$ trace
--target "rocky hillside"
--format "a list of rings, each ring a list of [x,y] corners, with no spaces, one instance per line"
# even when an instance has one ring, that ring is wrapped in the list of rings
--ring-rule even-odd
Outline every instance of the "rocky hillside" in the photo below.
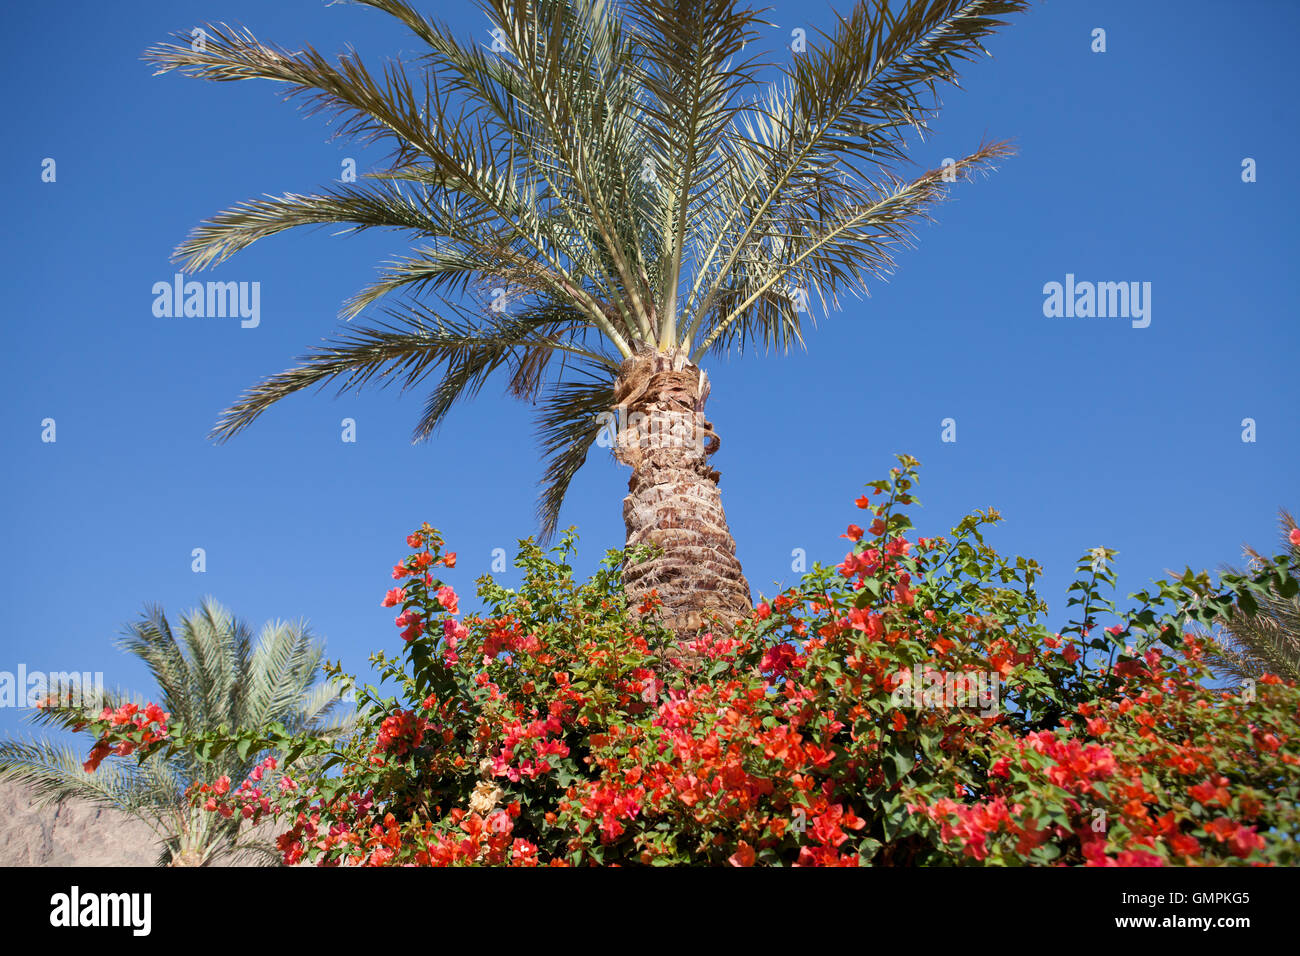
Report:
[[[35,807],[24,787],[10,783],[0,783],[0,866],[118,866],[153,865],[157,855],[157,838],[146,825],[116,811],[100,809],[85,802],[69,801],[60,806]]]
[[[0,782],[0,866],[153,866],[161,849],[157,835],[143,823],[116,810],[98,808],[84,801],[67,801],[60,806],[35,806],[28,791],[20,785]],[[267,859],[243,853],[236,858],[224,857],[217,860],[216,865],[266,865]],[[265,822],[250,835],[272,843],[276,833],[273,823]]]

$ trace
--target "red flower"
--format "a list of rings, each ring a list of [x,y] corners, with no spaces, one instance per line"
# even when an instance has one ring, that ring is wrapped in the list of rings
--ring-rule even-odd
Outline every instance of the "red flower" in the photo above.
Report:
[[[435,595],[443,609],[449,613],[453,614],[458,613],[458,599],[456,594],[452,587],[448,586],[444,586],[439,588]]]
[[[1255,832],[1255,827],[1238,826],[1228,840],[1229,850],[1236,856],[1240,858],[1248,857],[1255,849],[1263,850],[1265,846],[1265,842],[1261,836]]]
[[[110,745],[101,741],[94,746],[88,758],[83,764],[83,770],[87,773],[93,773],[104,758],[108,756],[112,749]]]
[[[1237,824],[1226,817],[1220,817],[1204,826],[1205,831],[1221,843],[1226,842],[1233,855],[1242,858],[1249,856],[1254,850],[1265,848],[1264,840],[1255,832],[1255,828]]]
[[[1100,736],[1106,733],[1110,730],[1110,726],[1104,718],[1100,717],[1087,719],[1086,723],[1088,732],[1094,736]]]
[[[1176,833],[1167,840],[1172,851],[1179,856],[1190,857],[1199,856],[1201,848],[1199,842],[1192,836],[1181,833]]]
[[[879,615],[860,608],[854,608],[849,615],[849,623],[851,628],[863,631],[873,640],[880,640],[884,634],[884,627],[882,619]]]
[[[409,642],[424,632],[425,625],[420,616],[413,610],[406,610],[394,620],[397,627],[404,628],[401,635],[403,639]]]
[[[733,866],[740,867],[746,867],[753,866],[756,858],[755,850],[748,843],[741,841],[738,845],[736,851],[728,858],[728,862]]]
[[[767,650],[764,654],[760,663],[760,670],[764,673],[770,673],[777,677],[782,676],[797,658],[797,651],[789,644],[780,644]]]
[[[1137,850],[1126,850],[1120,852],[1117,862],[1119,867],[1157,867],[1164,866],[1165,862],[1158,856],[1148,852]]]
[[[855,524],[850,524],[847,529],[847,533],[840,536],[848,539],[854,542],[858,541],[862,538],[864,533],[863,529]]]
[[[388,751],[400,757],[414,747],[419,746],[423,739],[427,723],[423,718],[418,718],[412,711],[400,711],[386,718],[382,723],[376,741],[376,752]]]
[[[1290,544],[1295,547],[1300,547],[1300,526],[1290,531],[1288,539]]]
[[[1205,806],[1211,806],[1217,803],[1222,806],[1226,806],[1230,800],[1230,796],[1226,786],[1228,782],[1226,777],[1218,775],[1202,783],[1189,788],[1189,795],[1196,801]]]
[[[910,575],[904,573],[899,576],[899,581],[894,592],[896,601],[901,604],[910,606],[914,600],[915,593],[910,587]]]
[[[381,605],[383,607],[390,607],[395,606],[401,603],[405,600],[405,588],[395,588],[387,591],[384,599]]]

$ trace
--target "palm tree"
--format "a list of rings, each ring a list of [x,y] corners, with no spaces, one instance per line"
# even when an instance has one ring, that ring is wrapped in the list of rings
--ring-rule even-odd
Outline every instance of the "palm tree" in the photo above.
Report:
[[[708,355],[803,346],[803,315],[827,311],[893,269],[893,253],[957,178],[967,178],[1011,150],[1000,142],[911,179],[898,176],[910,132],[923,132],[938,107],[938,86],[957,82],[956,66],[984,51],[982,42],[1022,0],[863,0],[826,32],[797,38],[780,63],[754,54],[762,15],[731,0],[481,0],[493,27],[490,45],[465,45],[403,0],[356,0],[401,20],[424,46],[418,63],[388,62],[376,73],[349,51],[332,62],[310,47],[294,51],[260,42],[248,30],[207,24],[200,44],[188,32],[145,53],[155,67],[213,81],[274,80],[309,111],[338,119],[337,133],[392,146],[390,162],[360,182],[242,202],[199,225],[175,253],[187,271],[213,266],[261,238],[309,224],[396,229],[417,243],[343,306],[349,321],[383,300],[382,318],[338,335],[248,391],[221,416],[212,437],[228,440],[287,394],[333,382],[341,392],[371,384],[432,385],[414,437],[428,439],[455,405],[498,375],[512,394],[536,404],[545,471],[538,509],[544,538],[553,532],[568,485],[596,442],[633,470],[623,508],[628,546],[649,545],[659,556],[625,569],[625,590],[633,606],[657,587],[665,622],[682,634],[712,611],[726,627],[751,601],[709,458],[720,444],[703,412],[710,386],[700,364]]]
[[[1285,597],[1275,592],[1256,600],[1258,607],[1252,614],[1234,606],[1218,633],[1213,635],[1215,650],[1206,656],[1210,664],[1224,676],[1238,682],[1248,679],[1256,680],[1265,674],[1272,674],[1288,680],[1300,681],[1300,596]],[[1295,517],[1284,509],[1279,511],[1279,523],[1284,551],[1293,558],[1291,577],[1300,577],[1300,543],[1291,537],[1298,526]],[[1248,546],[1243,551],[1252,565],[1265,560],[1255,549]],[[1228,573],[1243,574],[1239,570],[1228,568]]]
[[[159,704],[190,731],[265,727],[278,721],[291,731],[334,737],[348,733],[355,723],[355,713],[344,708],[336,685],[315,680],[323,658],[323,645],[314,638],[305,622],[265,624],[255,642],[250,627],[210,598],[181,618],[178,641],[161,609],[153,606],[127,629],[119,646],[144,661],[161,690]],[[0,741],[0,780],[27,785],[40,805],[78,798],[128,814],[146,823],[161,839],[160,865],[199,865],[259,858],[268,862],[279,858],[270,843],[240,833],[238,817],[228,820],[190,806],[184,792],[189,785],[226,775],[238,783],[264,755],[251,752],[242,757],[231,747],[205,763],[192,749],[166,758],[157,754],[140,763],[130,758],[109,758],[92,774],[83,769],[84,752],[46,739]],[[103,700],[37,710],[35,721],[67,730],[76,729],[85,716],[140,698],[119,692],[106,693]]]

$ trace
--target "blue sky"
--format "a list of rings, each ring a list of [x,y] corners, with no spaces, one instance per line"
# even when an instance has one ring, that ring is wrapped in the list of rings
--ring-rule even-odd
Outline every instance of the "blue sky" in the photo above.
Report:
[[[837,562],[862,483],[884,475],[902,451],[923,461],[919,533],[942,533],[971,508],[996,506],[1006,519],[990,543],[1045,564],[1044,596],[1063,625],[1066,587],[1079,554],[1100,544],[1117,549],[1122,594],[1171,569],[1239,562],[1243,542],[1274,548],[1278,507],[1300,510],[1294,159],[1300,152],[1292,54],[1300,7],[1284,2],[1145,3],[1042,3],[991,40],[992,58],[970,65],[915,161],[930,167],[974,149],[982,139],[1013,139],[1020,150],[989,179],[959,186],[894,274],[810,333],[808,352],[708,362],[725,508],[754,592],[792,581],[791,551]],[[141,0],[128,4],[23,5],[10,12],[1,71],[12,96],[2,167],[12,211],[0,242],[9,319],[0,362],[5,547],[0,557],[0,670],[103,671],[109,683],[151,690],[144,669],[112,647],[120,628],[153,601],[175,617],[209,593],[257,626],[268,619],[308,617],[333,656],[362,674],[371,649],[399,644],[391,612],[378,606],[407,532],[424,520],[440,527],[461,561],[446,577],[466,595],[500,549],[533,532],[539,462],[528,409],[489,388],[428,444],[410,445],[423,393],[303,394],[282,403],[230,444],[214,446],[205,435],[228,402],[338,329],[337,308],[404,244],[401,236],[293,233],[260,243],[202,278],[261,283],[261,322],[154,317],[152,285],[172,278],[171,250],[199,220],[242,199],[285,191],[309,192],[337,178],[347,156],[364,172],[384,156],[331,138],[322,118],[304,118],[268,84],[210,84],[152,72],[138,57],[148,45],[203,22],[243,23],[262,39],[334,53],[350,43],[369,59],[415,53],[417,43],[377,11],[315,0]],[[620,511],[628,474],[597,452],[572,487],[561,524],[580,526],[584,571],[624,538]],[[1043,316],[1043,285],[1078,280],[1151,282],[1151,322]],[[770,45],[788,43],[791,29],[828,24],[833,5],[777,3]],[[425,5],[464,36],[487,42],[488,24],[469,2]],[[19,712],[0,709],[0,732],[19,728]],[[191,572],[191,549],[206,549],[207,572]],[[1256,160],[1258,182],[1242,183],[1243,158]],[[941,441],[942,419],[956,419],[957,442]],[[357,421],[356,443],[340,441],[345,417]],[[56,420],[57,442],[41,442],[43,419]],[[1106,53],[1092,53],[1092,30],[1106,30]],[[1256,420],[1256,442],[1242,442],[1242,419]],[[41,181],[44,158],[56,160],[56,182]]]

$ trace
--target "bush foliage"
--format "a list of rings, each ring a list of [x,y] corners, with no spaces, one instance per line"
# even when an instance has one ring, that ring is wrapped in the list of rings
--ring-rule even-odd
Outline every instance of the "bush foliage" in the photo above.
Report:
[[[1049,629],[1034,560],[999,556],[983,539],[997,512],[975,512],[944,537],[911,536],[917,462],[902,455],[899,467],[856,502],[863,516],[846,531],[853,548],[838,567],[815,567],[793,587],[759,604],[751,618],[683,644],[656,622],[655,601],[627,608],[619,585],[622,563],[642,556],[612,551],[589,581],[574,579],[572,534],[550,553],[523,541],[516,563],[524,574],[517,590],[480,578],[481,614],[460,615],[458,596],[434,575],[456,561],[428,524],[412,534],[383,604],[399,609],[400,651],[371,657],[393,694],[357,687],[362,730],[340,745],[270,727],[249,735],[187,734],[183,726],[102,719],[93,727],[104,747],[191,748],[210,755],[232,746],[267,757],[237,788],[226,777],[196,789],[191,797],[215,813],[279,821],[284,861],[368,865],[991,865],[1295,864],[1300,761],[1296,746],[1299,691],[1274,677],[1222,690],[1206,668],[1204,638],[1186,631],[1189,619],[1211,625],[1235,608],[1249,612],[1257,594],[1295,587],[1287,555],[1264,561],[1252,577],[1185,574],[1133,595],[1134,607],[1120,612],[1111,600],[1113,551],[1085,554],[1069,590],[1070,625]],[[295,780],[295,766],[309,758],[331,772]]]

